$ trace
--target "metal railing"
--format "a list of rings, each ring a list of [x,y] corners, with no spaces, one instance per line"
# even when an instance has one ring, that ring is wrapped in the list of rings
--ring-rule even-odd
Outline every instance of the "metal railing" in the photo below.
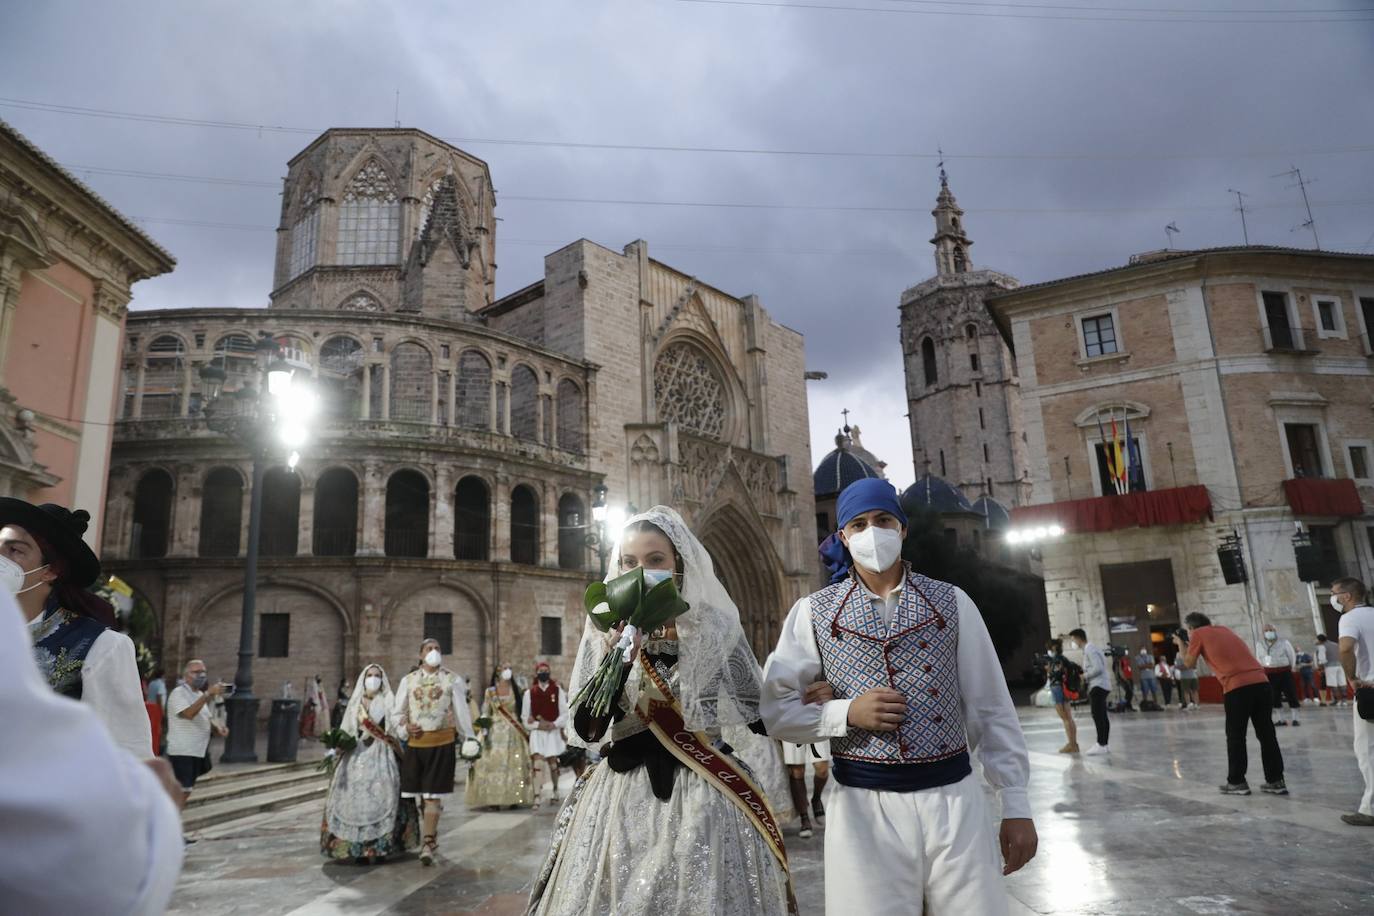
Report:
[[[1286,325],[1267,325],[1261,328],[1263,347],[1265,351],[1273,351],[1295,353],[1302,353],[1313,352],[1306,349],[1301,327]]]
[[[385,555],[392,557],[400,557],[423,558],[428,556],[428,531],[416,529],[388,529],[385,533]]]
[[[315,556],[352,556],[356,554],[357,546],[357,534],[356,527],[350,528],[334,528],[316,527],[313,532],[312,543],[312,551]]]

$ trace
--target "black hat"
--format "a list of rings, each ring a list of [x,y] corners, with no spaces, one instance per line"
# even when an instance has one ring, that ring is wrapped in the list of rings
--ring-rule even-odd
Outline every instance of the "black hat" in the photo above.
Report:
[[[41,538],[60,554],[66,573],[62,581],[80,588],[89,588],[100,575],[100,560],[82,538],[89,526],[90,514],[84,510],[72,511],[64,507],[53,504],[36,505],[20,499],[5,497],[0,499],[0,526],[15,525]]]

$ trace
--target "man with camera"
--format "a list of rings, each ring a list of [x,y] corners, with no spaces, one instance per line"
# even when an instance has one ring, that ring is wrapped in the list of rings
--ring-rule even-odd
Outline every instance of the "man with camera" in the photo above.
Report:
[[[1238,635],[1226,627],[1214,626],[1206,615],[1194,611],[1185,617],[1186,631],[1175,631],[1174,639],[1188,667],[1193,667],[1200,656],[1205,659],[1221,683],[1224,694],[1228,764],[1227,782],[1219,788],[1223,794],[1248,796],[1252,793],[1246,779],[1248,760],[1246,744],[1247,721],[1252,725],[1260,744],[1265,781],[1260,790],[1268,794],[1287,795],[1283,762],[1272,717],[1272,695],[1268,678],[1263,667]]]
[[[193,659],[185,664],[183,681],[169,695],[167,705],[168,724],[167,755],[178,782],[188,796],[199,776],[209,770],[207,750],[212,730],[222,736],[227,735],[227,728],[214,722],[211,707],[218,697],[232,691],[232,686],[219,683],[210,685],[204,661]]]
[[[1111,678],[1102,649],[1088,641],[1085,630],[1076,627],[1067,635],[1083,653],[1083,677],[1088,689],[1091,711],[1096,733],[1096,744],[1083,753],[1086,757],[1107,754],[1110,728],[1107,713],[1107,701],[1111,688]]]

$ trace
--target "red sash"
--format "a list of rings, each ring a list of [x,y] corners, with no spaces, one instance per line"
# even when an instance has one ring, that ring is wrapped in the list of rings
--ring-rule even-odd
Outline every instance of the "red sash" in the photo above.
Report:
[[[525,726],[514,716],[510,713],[500,701],[499,695],[492,702],[494,707],[501,716],[509,723],[521,734],[522,738],[528,742],[529,737],[529,733]]]
[[[376,739],[384,741],[399,756],[403,753],[399,743],[395,737],[387,733],[372,720],[365,710],[360,708],[358,717],[360,725],[371,735]]]

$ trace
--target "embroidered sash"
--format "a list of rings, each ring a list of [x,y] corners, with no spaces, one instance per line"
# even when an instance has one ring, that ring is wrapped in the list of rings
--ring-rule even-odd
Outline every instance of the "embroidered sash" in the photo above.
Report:
[[[360,709],[358,717],[360,725],[375,739],[383,741],[399,756],[403,753],[399,741],[393,736],[386,732],[372,720],[365,710]]]
[[[529,733],[527,728],[514,716],[507,710],[498,697],[493,705],[502,717],[517,730],[524,740],[528,743],[529,737]]]
[[[639,658],[644,674],[636,709],[662,744],[687,767],[701,776],[740,809],[766,841],[771,851],[788,874],[789,896],[791,884],[789,867],[782,833],[762,791],[723,754],[719,753],[705,735],[687,729],[677,699],[642,653]]]

